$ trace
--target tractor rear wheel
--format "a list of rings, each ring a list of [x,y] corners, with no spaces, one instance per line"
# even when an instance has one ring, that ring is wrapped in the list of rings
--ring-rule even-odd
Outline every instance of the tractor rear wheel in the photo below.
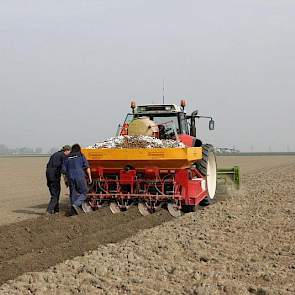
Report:
[[[200,203],[207,203],[207,204],[212,202],[215,196],[216,191],[217,179],[217,171],[216,158],[213,146],[209,144],[206,144],[202,146],[202,159],[200,160],[196,163],[196,167],[201,174],[205,177],[208,195],[206,199],[205,199]]]

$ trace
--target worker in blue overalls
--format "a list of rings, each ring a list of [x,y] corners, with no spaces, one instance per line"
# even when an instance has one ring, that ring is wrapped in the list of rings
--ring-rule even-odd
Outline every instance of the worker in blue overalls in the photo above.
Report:
[[[71,204],[74,214],[79,214],[81,211],[81,205],[85,202],[87,198],[86,194],[88,193],[88,187],[86,177],[87,174],[88,178],[88,182],[92,183],[91,173],[88,162],[84,155],[81,152],[81,148],[79,144],[74,144],[71,149],[71,152],[65,161],[63,167],[62,171],[65,175],[69,186]]]
[[[60,181],[61,179],[61,174],[62,166],[66,158],[70,153],[71,148],[69,145],[65,145],[61,150],[51,155],[46,167],[46,173],[47,185],[49,189],[51,197],[47,209],[47,214],[54,214],[59,212],[59,200],[61,189]]]

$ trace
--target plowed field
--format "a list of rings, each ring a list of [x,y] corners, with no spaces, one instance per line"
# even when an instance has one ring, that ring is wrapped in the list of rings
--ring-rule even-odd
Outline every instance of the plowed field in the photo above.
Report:
[[[220,200],[213,205],[174,220],[164,210],[147,217],[140,216],[135,209],[118,215],[112,215],[105,208],[87,216],[68,217],[63,213],[59,216],[47,217],[42,215],[46,207],[48,195],[43,178],[45,159],[36,158],[0,159],[1,194],[0,261],[0,282],[4,283],[0,288],[0,294],[184,294],[295,294],[295,157],[226,157],[218,159],[220,167],[240,164],[243,172],[243,185],[240,192],[225,199]]]

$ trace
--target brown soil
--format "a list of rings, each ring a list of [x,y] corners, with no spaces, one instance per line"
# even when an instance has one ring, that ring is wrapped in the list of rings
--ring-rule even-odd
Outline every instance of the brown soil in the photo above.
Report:
[[[171,219],[168,213],[164,210],[146,218],[142,216],[134,209],[124,213],[115,215],[111,214],[107,207],[92,214],[72,217],[58,216],[41,217],[15,224],[0,227],[0,283],[16,277],[24,272],[33,271],[40,271],[65,260],[82,254],[91,249],[96,249],[98,245],[117,242],[130,236],[141,230],[159,225],[164,221]]]
[[[31,158],[0,158],[0,200],[1,204],[0,225],[18,222],[27,219],[36,218],[44,214],[49,200],[49,195],[45,179],[45,166],[48,158]],[[224,157],[218,157],[218,167],[230,167],[233,165],[240,165],[242,174],[268,168],[280,166],[290,163],[295,163],[295,156],[278,156],[266,157],[262,156],[256,157],[251,157],[228,156]],[[62,197],[63,202],[68,202],[68,198],[64,195],[66,191],[63,186]]]
[[[242,175],[251,173],[255,172],[264,171],[270,168],[280,167],[291,164],[295,164],[295,156],[218,156],[217,161],[218,167],[224,168],[229,167],[236,165],[240,166]]]
[[[48,190],[46,185],[45,174],[45,169],[47,158],[37,158],[30,157],[26,158],[0,158],[0,200],[1,204],[0,225],[11,223],[34,217],[37,217],[44,214],[49,198]]]
[[[55,266],[43,272],[29,273],[5,284],[0,287],[0,294],[167,294],[295,294],[295,235],[294,228],[295,208],[295,172],[294,157],[286,158],[280,163],[271,158],[258,158],[251,163],[250,157],[243,164],[250,173],[244,173],[242,190],[236,195],[178,219],[172,219],[164,210],[148,217],[142,217],[134,210],[112,216],[106,208],[93,214],[69,218],[64,216],[42,217],[0,227],[0,281],[4,282],[26,272],[41,271],[51,266]],[[80,257],[72,258],[93,249],[97,249]],[[67,259],[72,259],[57,265]]]

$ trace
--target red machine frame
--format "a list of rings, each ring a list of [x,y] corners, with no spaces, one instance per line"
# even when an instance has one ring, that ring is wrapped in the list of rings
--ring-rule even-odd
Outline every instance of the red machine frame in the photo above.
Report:
[[[94,209],[100,207],[106,203],[113,202],[117,202],[120,207],[127,207],[137,202],[145,202],[150,207],[159,207],[164,203],[171,202],[175,204],[180,208],[184,205],[198,205],[208,194],[204,177],[197,169],[193,168],[165,170],[157,168],[133,169],[131,166],[124,169],[120,169],[92,168],[93,183],[89,194],[88,194],[90,206]]]

